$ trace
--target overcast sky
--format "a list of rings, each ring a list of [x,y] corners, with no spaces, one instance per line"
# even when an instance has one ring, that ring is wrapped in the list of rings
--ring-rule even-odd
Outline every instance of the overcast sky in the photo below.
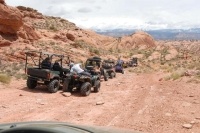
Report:
[[[117,28],[136,29],[145,29],[182,28],[186,29],[191,28],[200,28],[200,0],[5,0],[8,5],[15,6],[21,5],[31,7],[46,15],[53,16],[59,16],[68,20],[74,23],[78,26],[82,28],[97,29],[113,29]]]

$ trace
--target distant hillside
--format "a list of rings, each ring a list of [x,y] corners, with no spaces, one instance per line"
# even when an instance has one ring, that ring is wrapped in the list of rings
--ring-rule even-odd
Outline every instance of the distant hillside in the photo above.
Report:
[[[186,29],[188,30],[180,29],[169,29],[153,30],[143,30],[153,36],[156,40],[200,40],[200,28],[196,28],[194,29]],[[113,30],[102,31],[98,30],[96,32],[100,34],[116,37],[125,36],[123,35],[128,35],[133,34],[131,33],[138,31],[135,29],[115,29]]]
[[[7,64],[11,62],[15,62],[24,61],[24,53],[29,50],[33,50],[40,51],[44,50],[53,53],[57,53],[70,56],[72,59],[77,60],[84,61],[87,57],[94,56],[100,56],[106,58],[111,58],[109,57],[117,58],[121,50],[123,55],[128,53],[123,51],[125,50],[129,51],[133,48],[143,46],[150,47],[154,47],[155,43],[154,38],[148,34],[143,32],[133,34],[120,38],[121,39],[102,35],[98,34],[93,31],[79,28],[73,23],[69,21],[59,17],[50,16],[46,16],[36,10],[29,7],[20,6],[16,7],[12,7],[6,4],[4,0],[0,0],[0,55],[1,59],[0,64],[3,59],[3,64]]]

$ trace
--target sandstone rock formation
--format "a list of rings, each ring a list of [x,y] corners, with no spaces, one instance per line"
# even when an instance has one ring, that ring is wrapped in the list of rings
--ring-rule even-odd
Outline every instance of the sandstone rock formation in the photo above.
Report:
[[[27,17],[39,19],[43,19],[44,17],[41,12],[40,14],[37,10],[27,7],[21,6],[17,6],[17,7],[21,12],[24,18]]]
[[[74,41],[75,39],[75,38],[72,34],[68,33],[66,35],[69,40]]]
[[[152,36],[144,32],[140,31],[141,32],[137,32],[129,36],[125,36],[121,38],[120,42],[123,47],[123,45],[128,46],[136,47],[138,46],[142,46],[142,45],[148,48],[151,47],[155,47],[156,45],[154,40]]]
[[[4,47],[9,46],[12,44],[10,41],[6,40],[0,40],[0,47]]]
[[[1,0],[0,3],[0,31],[1,33],[10,34],[16,34],[17,32],[23,24],[22,17],[22,15],[18,9],[16,8],[11,7],[6,5],[4,1],[5,0]]]
[[[29,40],[36,40],[40,39],[40,37],[36,32],[34,28],[26,24],[25,23],[18,33],[18,36],[24,39]]]
[[[39,50],[43,49],[49,52],[64,54],[70,55],[72,57],[77,58],[80,60],[84,60],[89,56],[97,55],[101,56],[105,56],[105,58],[114,58],[110,51],[112,50],[115,52],[126,49],[127,51],[132,50],[137,46],[146,48],[147,47],[155,47],[154,39],[146,33],[142,32],[138,32],[129,36],[122,37],[120,41],[113,37],[98,34],[94,31],[82,29],[78,27],[73,23],[58,17],[49,16],[45,16],[40,13],[36,10],[28,7],[19,6],[16,8],[7,6],[3,0],[0,0],[0,11],[0,36],[3,36],[0,39],[0,47],[3,46],[2,51],[7,48],[9,59],[13,58],[15,61],[15,57],[19,51],[19,49],[23,50]],[[10,52],[9,47],[4,47],[12,45],[12,50]],[[12,51],[13,51],[18,51],[14,55]],[[77,55],[81,55],[81,57],[77,57]]]
[[[5,6],[5,1],[4,0],[0,0],[0,4],[4,4]]]

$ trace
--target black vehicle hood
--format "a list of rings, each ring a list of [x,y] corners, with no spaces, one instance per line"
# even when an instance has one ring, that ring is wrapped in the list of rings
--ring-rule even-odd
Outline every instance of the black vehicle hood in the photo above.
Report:
[[[139,132],[131,130],[114,128],[110,127],[91,126],[79,125],[63,122],[57,122],[39,121],[34,121],[32,122],[20,122],[12,123],[0,124],[0,133],[15,133],[15,132],[19,133],[38,132],[36,131],[43,133],[139,133]]]

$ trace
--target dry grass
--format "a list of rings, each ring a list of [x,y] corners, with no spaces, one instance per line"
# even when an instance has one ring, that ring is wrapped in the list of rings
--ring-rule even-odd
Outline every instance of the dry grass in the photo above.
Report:
[[[194,83],[199,84],[200,83],[200,79],[199,79],[194,78],[190,79],[186,82],[189,83]]]
[[[185,76],[185,71],[187,70],[180,68],[182,69],[179,69],[175,71],[171,72],[172,73],[168,76],[164,77],[164,80],[176,80],[184,76]]]
[[[11,80],[11,77],[6,74],[0,74],[0,82],[7,84],[9,84]]]

